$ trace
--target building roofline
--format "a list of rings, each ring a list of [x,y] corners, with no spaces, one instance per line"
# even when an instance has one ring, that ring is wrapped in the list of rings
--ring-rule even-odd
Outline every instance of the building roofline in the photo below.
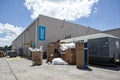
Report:
[[[115,29],[111,29],[103,31],[101,32],[105,32],[112,31],[120,29],[120,28],[113,28]]]
[[[83,27],[87,27],[91,28],[95,30],[101,31],[101,30],[94,28],[93,28],[89,26],[82,25],[75,23],[67,21],[64,19],[63,20],[52,17],[39,14],[41,15],[38,16],[42,16],[45,17],[50,18],[61,21],[65,20],[65,22],[73,24],[79,26]]]
[[[102,33],[98,33],[94,34],[91,34],[83,36],[75,37],[68,39],[64,39],[59,41],[62,42],[69,42],[67,43],[72,42],[76,42],[81,40],[85,40],[86,41],[90,39],[95,39],[100,38],[109,37],[113,38],[120,39],[120,38],[110,34]]]
[[[30,24],[21,34],[16,37],[18,38],[15,38],[12,42],[12,43],[20,37],[25,31],[31,27],[31,24],[32,26],[35,22],[35,21],[39,19],[40,17],[41,16],[54,19],[57,20],[62,21],[64,20],[62,20],[52,17],[39,14],[37,18],[36,19],[31,22],[33,23],[30,23]],[[66,22],[69,23],[83,27],[88,27],[90,26],[86,26],[74,23],[68,21],[64,21]],[[90,27],[91,28],[95,30],[101,31],[100,30]]]

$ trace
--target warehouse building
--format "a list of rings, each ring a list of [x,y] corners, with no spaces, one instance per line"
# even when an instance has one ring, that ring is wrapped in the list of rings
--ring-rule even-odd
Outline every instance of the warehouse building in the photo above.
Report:
[[[92,34],[98,33],[101,31],[92,28],[76,24],[68,22],[64,20],[61,20],[45,16],[41,15],[40,15],[28,26],[29,27],[25,29],[12,43],[12,48],[17,50],[18,54],[20,55],[29,56],[29,52],[28,48],[30,47],[37,48],[39,48],[42,44],[44,51],[46,51],[46,44],[60,40],[61,40],[74,37],[82,36]]]

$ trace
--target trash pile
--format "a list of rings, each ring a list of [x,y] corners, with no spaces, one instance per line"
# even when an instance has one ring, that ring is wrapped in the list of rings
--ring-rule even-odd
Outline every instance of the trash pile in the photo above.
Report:
[[[75,57],[76,59],[75,54],[75,43],[56,43],[58,42],[54,43],[48,44],[47,49],[47,64],[49,62],[55,65],[58,65],[56,64],[60,65],[69,64],[74,65],[76,62]]]

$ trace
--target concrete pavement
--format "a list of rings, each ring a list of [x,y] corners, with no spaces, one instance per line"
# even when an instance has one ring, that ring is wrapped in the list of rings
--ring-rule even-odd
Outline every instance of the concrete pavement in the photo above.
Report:
[[[120,80],[120,67],[116,68],[112,68],[110,69],[90,66],[90,68],[93,70],[91,71],[77,69],[75,65],[71,66],[73,65],[53,65],[51,64],[49,65],[45,63],[45,59],[43,62],[43,65],[39,66],[31,66],[33,61],[22,58],[17,57],[15,58],[0,58],[0,80]]]

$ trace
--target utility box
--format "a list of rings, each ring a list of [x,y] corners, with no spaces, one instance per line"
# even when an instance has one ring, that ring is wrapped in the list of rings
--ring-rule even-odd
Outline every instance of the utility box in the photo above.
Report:
[[[16,57],[17,55],[16,51],[7,51],[7,55],[10,57]]]
[[[33,51],[32,53],[32,57],[33,65],[42,65],[42,54],[44,54],[40,51]]]
[[[120,39],[119,38],[107,37],[101,37],[103,38],[89,39],[88,42],[89,54],[89,58],[91,63],[95,62],[99,63],[98,62],[104,63],[108,63],[115,62],[119,59],[120,51]]]
[[[77,68],[88,68],[88,57],[87,48],[84,47],[88,47],[86,45],[86,43],[82,42],[78,42],[77,44],[76,42],[76,64]],[[84,45],[84,44],[85,44],[85,45]]]

